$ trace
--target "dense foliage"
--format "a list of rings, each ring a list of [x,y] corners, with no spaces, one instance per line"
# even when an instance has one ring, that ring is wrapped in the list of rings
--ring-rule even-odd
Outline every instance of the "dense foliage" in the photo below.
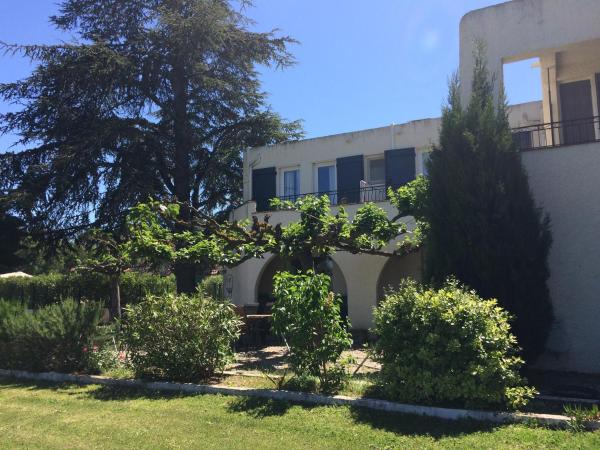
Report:
[[[53,274],[36,276],[31,278],[17,277],[0,279],[0,299],[8,300],[21,303],[30,308],[36,308],[55,303],[68,298],[98,302],[108,307],[111,287],[109,277],[103,274],[91,273],[72,273],[68,275]],[[175,291],[175,281],[173,276],[161,276],[144,273],[129,272],[122,275],[120,282],[121,294],[124,304],[131,304],[138,303],[149,294],[159,295],[163,293]]]
[[[23,243],[26,237],[24,231],[24,225],[23,221],[16,217],[5,212],[0,200],[0,273],[15,272],[23,266],[24,262],[18,251],[22,249]]]
[[[350,324],[340,315],[341,299],[330,291],[330,277],[324,274],[316,274],[309,270],[306,274],[293,274],[285,272],[278,273],[274,280],[274,293],[276,301],[273,307],[272,325],[275,332],[283,336],[290,349],[290,363],[293,370],[299,376],[314,376],[319,378],[321,390],[327,392],[336,391],[346,379],[345,367],[339,361],[342,352],[351,346],[352,340],[348,328]]]
[[[203,279],[201,283],[201,288],[206,295],[214,299],[219,300],[225,300],[224,294],[223,275],[212,275]]]
[[[55,45],[1,45],[2,49],[29,57],[36,67],[26,79],[0,85],[0,99],[23,108],[0,115],[0,132],[16,134],[24,151],[3,153],[0,157],[0,189],[30,227],[40,228],[54,236],[72,235],[93,226],[117,229],[122,225],[127,208],[151,197],[175,199],[210,214],[224,211],[241,200],[242,162],[240,149],[284,141],[302,136],[298,123],[285,121],[270,110],[261,87],[256,66],[286,67],[294,61],[286,49],[293,40],[275,33],[251,31],[251,21],[243,13],[249,3],[224,0],[123,1],[109,0],[61,0],[58,14],[49,21],[69,37],[69,42]],[[177,266],[178,280],[187,291],[193,289],[193,266]],[[191,211],[185,206],[181,211],[179,229],[187,229]]]
[[[223,370],[233,355],[233,344],[239,335],[241,323],[230,304],[214,300],[199,293],[192,296],[171,294],[159,296],[149,296],[141,303],[127,307],[121,333],[121,337],[136,375],[140,376],[192,382],[205,381]]]
[[[473,288],[485,298],[497,298],[500,305],[509,311],[514,318],[513,329],[528,361],[532,361],[543,351],[553,317],[547,282],[549,276],[548,255],[551,243],[549,220],[534,203],[526,173],[523,167],[509,127],[506,107],[503,101],[495,105],[485,62],[480,54],[476,59],[471,99],[466,108],[460,104],[458,80],[451,85],[448,107],[444,107],[439,145],[431,155],[429,171],[429,206],[426,210],[425,219],[429,226],[426,265],[427,275],[440,284],[450,274]]]
[[[423,235],[421,229],[423,223],[419,220],[416,228],[410,228],[405,221],[406,217],[414,214],[420,217],[427,185],[425,179],[420,177],[395,191],[389,190],[390,201],[397,208],[397,214],[390,219],[386,210],[372,203],[367,203],[359,207],[352,219],[341,205],[336,214],[332,215],[328,196],[305,196],[292,202],[275,199],[271,203],[275,210],[296,210],[300,219],[285,226],[270,223],[267,215],[262,222],[255,216],[251,221],[217,222],[206,216],[197,218],[195,231],[174,232],[168,224],[176,221],[180,213],[180,204],[165,205],[155,201],[139,205],[132,209],[128,220],[130,237],[129,252],[139,258],[168,263],[209,261],[226,266],[236,266],[251,258],[262,257],[267,253],[288,257],[304,257],[308,260],[319,261],[338,250],[386,257],[405,254],[419,248]],[[398,244],[389,250],[387,244],[397,238]]]
[[[47,306],[32,312],[27,311],[23,306],[0,300],[0,368],[37,371],[48,371],[69,372],[87,370],[89,359],[100,321],[101,305],[94,303],[78,303],[72,300],[66,300],[59,303]]]
[[[464,288],[454,281],[447,281],[440,290],[423,288],[413,281],[405,281],[397,291],[388,294],[375,311],[374,317],[375,323],[374,332],[377,338],[375,349],[377,357],[382,364],[381,379],[386,394],[401,401],[427,403],[450,403],[468,407],[497,406],[520,407],[534,394],[533,389],[527,388],[518,371],[523,361],[517,356],[518,350],[516,338],[510,333],[509,316],[494,300],[484,300],[475,293]]]

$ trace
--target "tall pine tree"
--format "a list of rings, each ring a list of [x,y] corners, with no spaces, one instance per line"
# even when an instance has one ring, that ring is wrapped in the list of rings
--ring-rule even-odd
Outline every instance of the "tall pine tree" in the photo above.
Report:
[[[57,237],[72,236],[94,227],[118,231],[129,207],[150,197],[177,200],[183,204],[177,226],[180,232],[190,228],[192,209],[200,210],[205,214],[225,213],[240,201],[242,189],[241,149],[298,138],[301,134],[298,122],[286,122],[270,110],[260,86],[257,66],[285,67],[293,62],[287,48],[292,39],[269,32],[250,31],[251,22],[242,12],[248,1],[232,2],[225,0],[61,0],[59,14],[50,20],[55,26],[74,37],[74,42],[56,45],[0,45],[4,51],[19,53],[31,58],[37,66],[30,76],[20,81],[0,85],[0,99],[22,106],[18,111],[0,115],[0,132],[19,134],[19,143],[26,150],[0,154],[0,189],[14,211],[32,228],[50,231]],[[193,265],[180,264],[175,269],[179,291],[193,291],[195,277]]]
[[[459,92],[459,80],[455,78],[451,81],[448,103],[443,112],[439,146],[432,152],[429,170],[429,205],[427,212],[429,228],[426,263],[426,275],[435,282],[440,282],[448,276],[453,275],[486,298],[494,298],[514,316],[513,329],[528,361],[533,361],[543,351],[553,317],[547,282],[549,276],[548,255],[551,244],[549,220],[534,203],[527,176],[511,134],[504,94],[497,105],[493,95],[493,85],[481,49],[476,54],[471,98],[466,108],[462,107]]]

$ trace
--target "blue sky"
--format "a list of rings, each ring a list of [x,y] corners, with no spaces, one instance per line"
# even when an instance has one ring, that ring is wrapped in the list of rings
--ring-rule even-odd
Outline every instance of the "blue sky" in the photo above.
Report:
[[[275,28],[301,42],[290,48],[297,60],[297,65],[282,71],[261,70],[264,90],[269,93],[269,99],[273,109],[289,119],[303,119],[307,138],[380,126],[440,115],[441,106],[446,96],[448,77],[458,68],[458,29],[460,18],[468,11],[497,3],[491,0],[255,0],[255,6],[246,13],[256,21],[255,29],[265,31]],[[21,1],[5,0],[0,3],[0,40],[15,43],[51,43],[70,39],[51,27],[47,18],[57,11],[56,0],[31,0]],[[539,73],[523,62],[504,71],[509,99],[513,104],[540,98]],[[0,61],[0,82],[12,81],[28,74],[32,67],[29,62],[19,57],[4,55]],[[0,137],[0,152],[13,142],[14,136]],[[0,112],[10,107],[0,103]]]

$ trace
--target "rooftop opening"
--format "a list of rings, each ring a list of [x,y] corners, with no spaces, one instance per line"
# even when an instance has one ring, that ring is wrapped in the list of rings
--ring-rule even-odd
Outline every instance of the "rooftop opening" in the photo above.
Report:
[[[504,86],[508,103],[512,105],[542,100],[542,88],[540,62],[538,57],[505,64],[503,68]]]

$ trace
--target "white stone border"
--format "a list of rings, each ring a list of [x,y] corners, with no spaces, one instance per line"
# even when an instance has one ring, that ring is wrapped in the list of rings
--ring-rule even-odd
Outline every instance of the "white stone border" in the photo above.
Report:
[[[156,382],[138,380],[116,379],[101,376],[64,374],[53,372],[36,373],[21,371],[0,369],[0,377],[30,380],[58,382],[67,382],[85,385],[93,384],[146,389],[152,390],[202,394],[215,394],[252,397],[320,405],[344,405],[398,413],[427,416],[448,420],[458,420],[469,419],[497,423],[519,423],[535,421],[539,424],[556,427],[565,427],[570,420],[567,416],[559,415],[528,413],[495,412],[448,408],[412,405],[383,400],[364,398],[355,398],[344,396],[326,396],[317,394],[279,390],[260,389],[241,387],[233,387],[218,385],[200,385],[188,383]],[[600,423],[596,422],[590,424],[592,429],[600,429]]]

